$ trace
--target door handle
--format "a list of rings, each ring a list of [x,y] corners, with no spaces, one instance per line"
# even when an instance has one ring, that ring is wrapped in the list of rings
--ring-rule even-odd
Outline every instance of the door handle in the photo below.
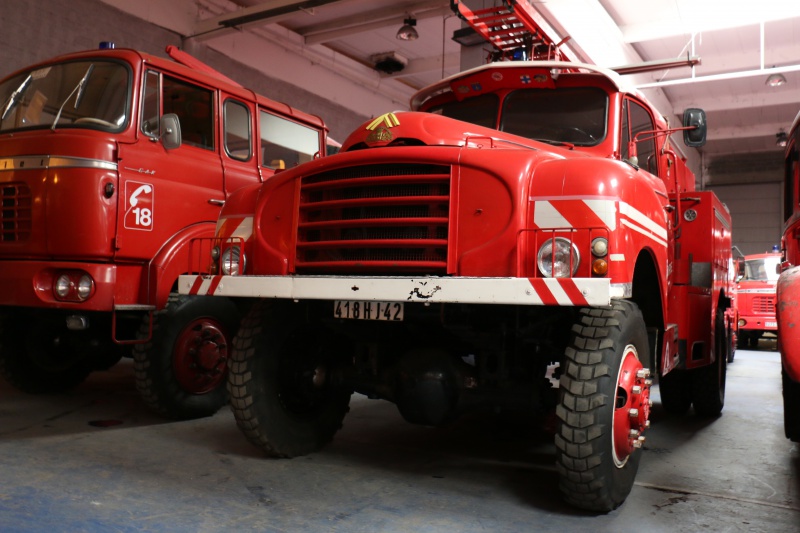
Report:
[[[222,207],[225,203],[225,200],[215,199],[209,199],[208,202],[209,204]]]

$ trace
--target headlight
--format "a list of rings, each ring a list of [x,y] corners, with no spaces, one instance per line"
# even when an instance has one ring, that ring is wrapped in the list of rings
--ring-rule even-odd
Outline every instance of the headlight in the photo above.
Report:
[[[92,290],[93,284],[92,278],[88,275],[83,275],[80,279],[77,286],[77,295],[80,300],[86,300],[90,295]]]
[[[61,274],[57,279],[54,286],[54,291],[57,297],[64,299],[69,295],[71,282],[69,276],[66,274]]]
[[[568,277],[575,274],[578,268],[580,262],[580,258],[578,250],[574,243],[563,237],[556,237],[545,242],[541,247],[537,255],[537,264],[541,273],[547,277]]]
[[[220,266],[221,270],[224,275],[240,275],[244,273],[245,269],[245,259],[239,247],[232,247],[224,250],[220,257]]]

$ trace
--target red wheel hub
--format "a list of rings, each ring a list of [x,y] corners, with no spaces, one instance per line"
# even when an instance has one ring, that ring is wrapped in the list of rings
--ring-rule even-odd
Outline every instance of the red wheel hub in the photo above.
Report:
[[[181,333],[176,341],[173,354],[173,360],[176,379],[184,391],[193,394],[205,394],[218,388],[225,378],[228,355],[228,346],[226,336],[220,323],[210,318],[202,318],[194,321],[187,325]]]
[[[617,467],[622,467],[635,449],[643,445],[645,438],[642,434],[649,426],[649,418],[651,402],[650,397],[650,371],[644,368],[638,358],[635,347],[629,345],[625,348],[617,380],[617,384],[613,422],[613,438],[614,460]]]

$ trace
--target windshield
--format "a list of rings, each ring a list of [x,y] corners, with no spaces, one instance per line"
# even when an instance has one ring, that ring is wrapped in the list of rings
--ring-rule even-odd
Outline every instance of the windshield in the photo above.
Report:
[[[0,83],[0,131],[35,128],[78,127],[120,132],[127,122],[130,78],[129,70],[121,63],[95,60],[91,61],[80,61],[51,65],[19,74]]]
[[[509,93],[503,101],[500,119],[500,130],[527,138],[555,144],[567,143],[578,146],[595,146],[606,138],[608,96],[603,90],[596,88],[562,88],[558,89],[521,89]],[[487,127],[496,128],[500,99],[494,94],[487,94],[459,101],[450,102],[431,108],[430,112]]]
[[[777,267],[780,262],[780,257],[774,257],[764,258],[749,260],[745,260],[745,271],[742,280],[761,281],[777,281],[779,276],[777,272]]]

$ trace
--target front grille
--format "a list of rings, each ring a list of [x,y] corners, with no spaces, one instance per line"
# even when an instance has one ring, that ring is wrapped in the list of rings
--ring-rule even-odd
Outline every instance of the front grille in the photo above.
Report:
[[[752,302],[753,312],[756,313],[773,315],[775,312],[775,304],[773,296],[754,296]]]
[[[0,199],[2,203],[2,218],[0,224],[0,242],[13,242],[26,241],[30,238],[32,215],[32,198],[30,188],[25,183],[8,183],[0,186]]]
[[[448,166],[417,164],[395,164],[391,165],[368,165],[336,170],[306,177],[302,180],[295,268],[298,273],[405,273],[409,272],[439,274],[446,273],[449,227],[450,191],[450,170]]]

